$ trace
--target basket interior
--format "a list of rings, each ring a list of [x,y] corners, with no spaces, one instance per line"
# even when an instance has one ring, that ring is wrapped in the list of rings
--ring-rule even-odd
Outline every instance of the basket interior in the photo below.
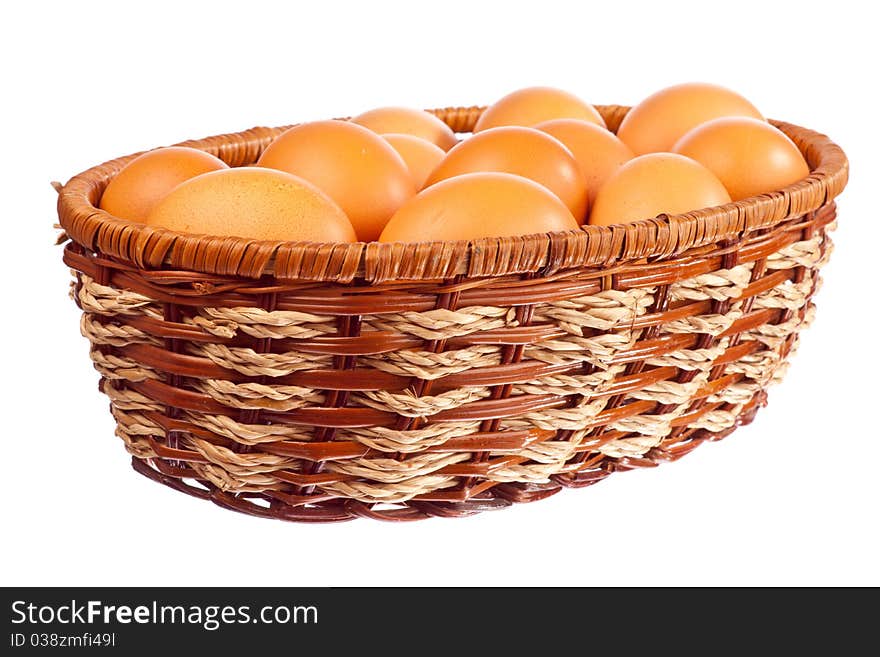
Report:
[[[431,242],[416,244],[274,242],[179,233],[122,221],[96,207],[104,188],[115,174],[139,153],[107,162],[72,178],[59,193],[59,218],[68,236],[84,246],[147,268],[170,267],[213,274],[255,278],[268,274],[280,279],[348,282],[357,278],[369,281],[443,279],[462,274],[472,277],[530,273],[550,274],[576,266],[606,266],[642,258],[663,259],[723,240],[737,240],[750,232],[772,226],[790,216],[815,210],[837,195],[847,183],[848,165],[842,150],[825,136],[785,122],[772,121],[798,145],[812,170],[810,176],[782,190],[721,206],[608,227],[584,226],[575,231],[469,241]],[[257,127],[243,132],[178,143],[207,151],[234,167],[254,164],[267,145],[290,125],[276,128]],[[430,110],[459,132],[471,131],[483,108],[477,106]],[[598,106],[610,129],[615,130],[629,108],[620,106]]]

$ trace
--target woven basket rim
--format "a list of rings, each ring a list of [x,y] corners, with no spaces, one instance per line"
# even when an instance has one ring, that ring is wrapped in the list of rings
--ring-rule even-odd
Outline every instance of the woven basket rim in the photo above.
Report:
[[[842,149],[823,134],[787,122],[769,121],[789,136],[806,158],[811,175],[781,190],[716,207],[610,226],[585,226],[573,231],[473,240],[395,244],[357,242],[350,244],[270,241],[180,233],[119,219],[96,207],[109,180],[126,164],[145,151],[114,159],[75,175],[58,192],[59,222],[69,238],[86,248],[149,269],[168,267],[214,275],[253,278],[270,275],[282,280],[349,282],[358,277],[376,283],[394,280],[439,280],[461,275],[472,277],[533,273],[547,275],[573,267],[607,268],[618,262],[644,258],[664,258],[726,239],[734,244],[745,235],[813,211],[831,201],[844,189],[848,178],[848,161]],[[291,125],[272,128],[262,127],[176,143],[214,153],[232,167],[252,164],[271,141]],[[428,109],[458,132],[469,132],[484,107],[474,106]],[[629,108],[617,105],[596,105],[613,132]]]

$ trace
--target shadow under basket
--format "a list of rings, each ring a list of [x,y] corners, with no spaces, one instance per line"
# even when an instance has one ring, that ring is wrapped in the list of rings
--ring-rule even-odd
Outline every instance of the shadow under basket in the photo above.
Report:
[[[545,498],[564,488],[588,486],[616,472],[672,461],[752,420],[795,349],[799,331],[810,323],[819,269],[830,254],[836,197],[846,185],[848,166],[844,153],[824,136],[787,123],[772,122],[795,141],[810,165],[811,176],[781,191],[714,208],[630,224],[532,236],[423,244],[314,244],[186,235],[121,221],[95,207],[107,183],[133,156],[114,160],[77,175],[59,190],[59,218],[68,238],[63,259],[76,273],[71,295],[83,311],[81,327],[124,442],[137,472],[175,489],[247,514],[293,521],[341,521],[361,517],[394,520],[463,516]],[[232,166],[252,164],[282,128],[262,128],[183,143],[213,153]],[[432,110],[457,132],[471,131],[482,107]],[[599,107],[610,128],[615,131],[627,107]]]

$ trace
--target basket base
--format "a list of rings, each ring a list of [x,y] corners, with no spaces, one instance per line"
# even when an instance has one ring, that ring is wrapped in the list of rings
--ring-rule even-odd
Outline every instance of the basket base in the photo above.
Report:
[[[207,481],[190,479],[159,471],[149,459],[132,458],[132,466],[135,471],[152,480],[189,495],[211,501],[224,508],[254,516],[294,522],[339,522],[362,518],[399,522],[421,520],[436,517],[457,518],[509,507],[517,503],[533,502],[552,496],[564,488],[581,488],[595,484],[615,472],[622,472],[678,460],[703,443],[721,440],[731,434],[737,427],[749,424],[753,421],[759,408],[766,405],[766,393],[762,390],[745,407],[732,427],[718,432],[702,429],[695,431],[673,445],[662,445],[651,450],[640,458],[606,459],[594,468],[567,475],[554,475],[547,483],[508,483],[500,484],[464,502],[426,502],[413,500],[398,505],[370,504],[350,499],[335,499],[312,504],[292,506],[256,493],[231,493],[220,489]]]

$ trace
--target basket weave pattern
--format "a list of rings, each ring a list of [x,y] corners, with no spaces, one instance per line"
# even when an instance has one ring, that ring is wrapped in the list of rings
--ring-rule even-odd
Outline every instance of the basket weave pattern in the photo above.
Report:
[[[71,238],[64,259],[77,273],[72,295],[83,312],[81,328],[135,469],[157,481],[239,511],[290,520],[331,521],[365,517],[400,520],[463,515],[543,498],[564,488],[590,485],[614,472],[671,461],[751,420],[796,347],[799,331],[811,322],[819,269],[832,251],[828,233],[836,220],[833,199],[846,182],[846,158],[828,139],[802,129],[778,123],[802,148],[815,174],[797,188],[718,209],[620,227],[584,229],[575,234],[427,245],[289,245],[179,236],[115,221],[93,207],[108,179],[127,160],[117,160],[80,175],[61,190],[59,214]],[[212,151],[234,165],[252,163],[278,129],[257,130],[189,143]],[[455,130],[470,130],[480,108],[437,110]],[[601,108],[612,129],[626,108]]]

